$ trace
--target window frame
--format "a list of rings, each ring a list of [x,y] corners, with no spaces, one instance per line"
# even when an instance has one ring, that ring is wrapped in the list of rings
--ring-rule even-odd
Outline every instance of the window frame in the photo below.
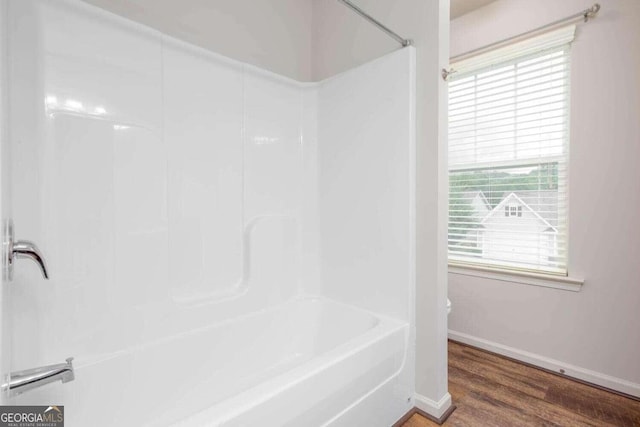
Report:
[[[479,271],[489,271],[493,273],[503,273],[529,276],[533,275],[537,280],[541,277],[566,278],[570,284],[582,284],[579,279],[569,278],[569,269],[568,214],[564,213],[562,225],[565,227],[563,236],[564,242],[563,271],[555,271],[551,269],[544,269],[540,263],[537,269],[516,266],[512,267],[503,262],[473,262],[456,257],[452,259],[450,247],[450,239],[448,239],[448,264],[455,269],[468,268]],[[510,63],[515,64],[533,58],[544,56],[547,51],[564,50],[563,56],[567,57],[568,65],[566,78],[568,87],[566,93],[566,137],[563,143],[563,151],[561,155],[544,157],[540,164],[554,164],[568,169],[570,138],[570,117],[569,113],[571,105],[570,93],[571,67],[570,43],[573,39],[573,29],[570,39],[558,44],[552,48],[546,47],[520,54],[513,54],[509,60],[500,61],[465,72],[465,76],[476,75],[493,67],[497,68]],[[505,204],[505,217],[523,217],[523,205],[513,206]],[[569,198],[568,193],[568,172],[564,172],[564,203],[565,211],[568,211]],[[504,166],[516,167],[525,163],[531,163],[530,159],[520,160],[516,158],[512,161],[504,161]],[[496,167],[497,162],[489,162],[485,165],[477,162],[472,165],[477,170],[483,169],[488,170]],[[554,247],[558,245],[558,235],[553,235]],[[450,186],[448,199],[450,207],[452,199]],[[449,165],[447,171],[449,178],[453,170]],[[484,237],[476,233],[476,241]],[[451,234],[450,223],[448,223],[448,233]],[[545,232],[543,238],[551,237]],[[456,64],[452,64],[454,70],[456,70]],[[515,207],[515,212],[511,209]]]

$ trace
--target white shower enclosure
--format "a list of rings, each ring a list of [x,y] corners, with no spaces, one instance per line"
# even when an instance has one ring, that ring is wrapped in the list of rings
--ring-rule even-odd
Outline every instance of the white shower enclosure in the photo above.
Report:
[[[2,403],[14,405],[65,405],[66,426],[322,426],[390,426],[414,405],[414,49],[405,48],[319,83],[300,83],[193,46],[78,1],[0,0],[2,222],[13,222],[16,238],[36,242],[48,266],[49,280],[44,279],[37,264],[26,259],[14,259],[12,280],[5,272],[1,286],[1,335]],[[63,362],[73,356],[74,381],[57,381],[22,393],[10,388],[16,372]]]

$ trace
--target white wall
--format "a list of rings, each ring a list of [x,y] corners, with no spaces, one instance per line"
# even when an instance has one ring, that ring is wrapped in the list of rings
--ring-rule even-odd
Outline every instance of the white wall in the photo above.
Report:
[[[169,336],[281,302],[299,293],[297,271],[302,147],[302,89],[299,84],[173,39],[80,2],[66,1],[18,0],[9,3],[11,95],[12,201],[17,237],[36,241],[48,260],[51,280],[43,281],[34,263],[19,263],[11,285],[12,339],[12,370],[41,366],[75,355],[79,374],[95,361],[164,336]],[[47,337],[63,334],[65,338],[48,342]]]
[[[417,187],[416,191],[417,221],[416,347],[416,406],[438,417],[448,408],[451,401],[447,391],[446,316],[446,264],[447,182],[446,169],[446,86],[439,75],[439,69],[448,62],[448,30],[449,18],[448,1],[400,0],[389,1],[359,0],[356,4],[405,38],[411,38],[415,41],[417,79],[416,100]],[[316,0],[313,5],[314,28],[313,45],[314,65],[313,70],[315,79],[324,78],[397,49],[400,45],[335,0]]]
[[[413,226],[415,202],[414,140],[414,118],[409,114],[413,104],[413,48],[399,50],[324,82],[319,86],[318,105],[318,191],[322,288],[323,294],[406,322],[410,321],[409,304],[412,300],[414,283],[414,233]]]
[[[8,202],[11,198],[10,189],[10,162],[11,156],[7,125],[8,121],[7,60],[7,7],[6,3],[0,3],[0,10],[0,217],[4,228],[4,220],[11,215]],[[0,275],[0,376],[5,379],[10,370],[10,350],[8,337],[10,336],[9,309],[8,287],[4,275]],[[4,403],[4,398],[0,392],[0,404]]]
[[[414,300],[415,276],[415,194],[414,87],[414,49],[406,47],[322,82],[318,86],[318,203],[321,295],[366,309],[411,325]],[[366,415],[357,422],[366,425],[391,425],[411,409],[414,389],[413,345],[406,335],[401,370],[375,394],[386,396],[384,411],[378,411],[375,395],[365,398]]]
[[[579,27],[571,52],[571,134],[569,188],[569,275],[585,279],[585,284],[579,293],[454,274],[449,274],[449,293],[454,307],[449,319],[451,335],[555,369],[565,368],[568,374],[640,396],[640,335],[637,331],[640,306],[640,265],[638,261],[640,234],[640,169],[637,164],[640,157],[640,25],[640,3],[636,0],[601,0],[602,9],[595,20]],[[451,23],[451,54],[455,55],[528,30],[577,12],[591,5],[581,0],[556,1],[552,0],[499,0],[481,9],[458,18]],[[495,344],[508,347],[501,350]]]
[[[226,56],[302,81],[311,81],[311,44],[312,8],[312,0],[114,0],[83,0],[85,1],[144,24],[170,35]]]

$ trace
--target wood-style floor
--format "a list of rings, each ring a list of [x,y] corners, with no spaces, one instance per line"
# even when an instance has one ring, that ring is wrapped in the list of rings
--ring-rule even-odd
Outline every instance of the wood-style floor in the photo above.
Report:
[[[599,426],[640,426],[640,402],[515,362],[497,355],[449,341],[449,391],[457,408],[443,426]],[[415,413],[402,427],[431,427],[437,424]]]

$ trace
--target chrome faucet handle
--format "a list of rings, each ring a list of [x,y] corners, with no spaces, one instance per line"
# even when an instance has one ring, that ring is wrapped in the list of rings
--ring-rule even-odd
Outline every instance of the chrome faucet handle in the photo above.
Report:
[[[35,244],[29,241],[16,241],[12,243],[10,255],[10,263],[12,263],[14,259],[29,259],[35,262],[39,266],[44,279],[49,279],[46,263],[41,252]]]
[[[4,231],[4,249],[5,253],[3,258],[5,276],[8,280],[12,280],[13,266],[16,259],[29,259],[35,262],[39,267],[44,279],[49,279],[48,269],[44,257],[42,253],[35,244],[29,241],[15,241],[14,237],[13,222],[10,220],[5,222]]]

